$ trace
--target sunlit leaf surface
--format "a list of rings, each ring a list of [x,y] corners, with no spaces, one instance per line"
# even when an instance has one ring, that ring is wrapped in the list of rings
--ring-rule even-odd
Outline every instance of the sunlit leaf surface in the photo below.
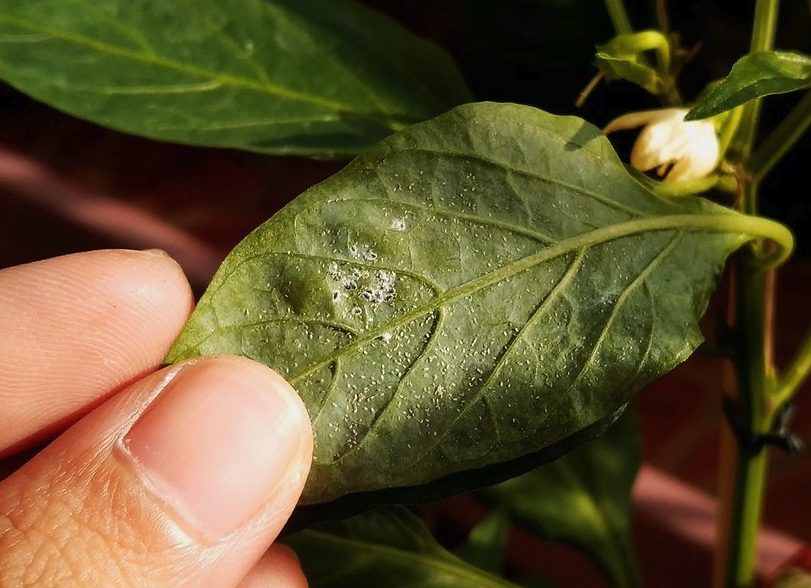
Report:
[[[326,182],[311,188],[245,239],[226,259],[168,358],[171,362],[203,354],[234,353],[251,357],[278,370],[294,385],[309,408],[316,435],[314,462],[301,502],[327,502],[348,494],[429,484],[444,477],[532,455],[538,459],[520,464],[520,470],[557,456],[598,433],[641,388],[685,359],[702,340],[697,323],[728,254],[751,238],[747,218],[698,198],[667,200],[655,196],[630,177],[601,132],[578,118],[557,117],[529,107],[485,103],[466,106],[388,138]]]

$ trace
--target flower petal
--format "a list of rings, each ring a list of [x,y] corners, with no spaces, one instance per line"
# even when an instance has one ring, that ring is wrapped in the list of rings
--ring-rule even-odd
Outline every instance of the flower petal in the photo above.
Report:
[[[606,134],[620,130],[629,130],[646,124],[650,124],[668,115],[667,111],[675,109],[656,109],[654,110],[640,111],[627,113],[616,118],[609,122],[603,129],[603,133]]]
[[[699,140],[693,142],[690,146],[689,153],[676,162],[664,181],[670,183],[694,180],[707,176],[716,168],[720,152],[718,142],[713,130],[712,136],[708,138],[706,135]]]

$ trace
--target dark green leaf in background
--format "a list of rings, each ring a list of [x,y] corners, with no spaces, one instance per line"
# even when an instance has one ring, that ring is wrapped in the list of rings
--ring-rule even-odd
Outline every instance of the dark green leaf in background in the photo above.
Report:
[[[548,460],[588,439],[575,435],[611,418],[642,387],[683,361],[702,340],[697,324],[728,254],[753,237],[755,221],[699,198],[668,200],[654,196],[631,177],[600,130],[575,117],[556,117],[530,107],[487,103],[464,106],[388,138],[331,178],[307,191],[246,238],[225,260],[167,359],[173,362],[200,355],[230,353],[248,356],[275,368],[291,382],[309,408],[315,432],[314,460],[301,503],[329,502],[347,494],[426,484],[450,474],[486,467],[554,447],[558,453],[540,456]]]
[[[614,588],[631,588],[639,585],[630,530],[631,492],[640,460],[636,419],[632,410],[628,410],[606,433],[557,460],[528,473],[478,492],[481,498],[509,514],[512,521],[543,538],[572,545],[583,550],[604,572]]]
[[[455,555],[461,559],[485,571],[498,575],[503,574],[504,554],[510,523],[510,519],[505,510],[495,507],[486,518],[472,529],[464,543],[454,550]]]
[[[750,54],[740,59],[732,68],[729,75],[710,91],[686,116],[684,120],[695,120],[710,117],[734,108],[755,99],[770,95],[784,93],[811,87],[811,58],[795,52],[765,51]]]
[[[330,156],[357,153],[402,126],[430,118],[470,99],[469,94],[450,59],[435,46],[408,33],[396,23],[353,2],[342,0],[175,0],[167,3],[150,0],[0,0],[0,77],[27,94],[67,112],[113,128],[158,139],[202,145],[233,147],[264,152]]]
[[[516,588],[512,584],[468,564],[448,552],[438,545],[420,520],[403,508],[388,508],[374,511],[339,522],[322,524],[288,537],[285,541],[296,551],[311,588]]]

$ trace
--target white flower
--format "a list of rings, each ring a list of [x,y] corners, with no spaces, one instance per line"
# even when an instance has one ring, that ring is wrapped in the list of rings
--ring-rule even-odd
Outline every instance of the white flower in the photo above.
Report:
[[[709,120],[683,121],[688,110],[684,108],[666,108],[662,109],[629,113],[613,120],[603,129],[606,134],[614,131],[630,129],[645,125],[634,145],[630,160],[632,166],[638,170],[646,171],[657,168],[657,173],[667,183],[694,180],[708,175],[717,167],[720,149],[715,124]]]

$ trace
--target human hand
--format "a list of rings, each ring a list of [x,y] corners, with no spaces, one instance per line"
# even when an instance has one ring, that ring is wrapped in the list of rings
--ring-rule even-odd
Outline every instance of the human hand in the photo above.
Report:
[[[303,587],[307,585],[294,554],[282,545],[269,549],[299,497],[311,461],[312,437],[308,416],[297,395],[279,375],[250,360],[233,357],[204,358],[157,370],[194,304],[181,268],[162,252],[99,251],[56,258],[0,271],[0,459],[0,586],[147,587]],[[58,434],[56,440],[26,462],[25,450]]]

